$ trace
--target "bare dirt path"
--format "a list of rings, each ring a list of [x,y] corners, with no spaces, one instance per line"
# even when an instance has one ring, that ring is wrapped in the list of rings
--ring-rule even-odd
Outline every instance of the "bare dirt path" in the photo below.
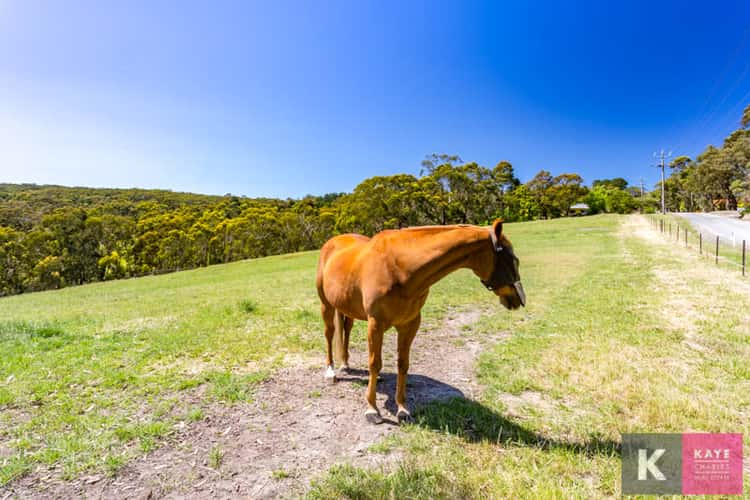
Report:
[[[93,498],[217,498],[242,497],[261,498],[294,496],[304,492],[310,481],[337,462],[365,466],[397,461],[399,457],[371,452],[369,448],[390,433],[399,431],[395,418],[395,334],[388,333],[384,350],[384,367],[378,386],[378,404],[387,422],[376,426],[364,421],[364,388],[367,382],[366,352],[352,351],[351,366],[355,369],[333,386],[325,385],[319,361],[306,360],[296,367],[283,369],[257,388],[254,403],[230,405],[213,404],[206,412],[203,420],[177,430],[164,446],[128,464],[113,477],[91,476],[64,481],[47,472],[37,471],[13,483],[5,493],[0,490],[0,500],[6,496],[58,498],[84,497]],[[474,377],[474,360],[485,344],[498,338],[472,338],[462,330],[479,319],[481,311],[453,313],[436,329],[419,331],[413,347],[408,390],[409,404],[412,409],[429,402],[458,396],[473,398],[480,389]],[[218,468],[210,451],[222,456]]]

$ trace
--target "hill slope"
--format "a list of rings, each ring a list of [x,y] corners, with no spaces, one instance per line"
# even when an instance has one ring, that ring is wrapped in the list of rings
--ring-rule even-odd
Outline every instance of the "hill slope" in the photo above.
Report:
[[[741,312],[750,307],[748,284],[656,239],[639,217],[601,216],[507,225],[507,232],[516,245],[529,304],[516,314],[502,310],[470,272],[458,272],[435,286],[424,311],[425,321],[414,350],[423,360],[415,365],[411,401],[420,406],[417,424],[377,442],[383,431],[352,423],[363,407],[357,381],[330,389],[321,384],[323,340],[314,287],[315,252],[259,259],[162,276],[112,282],[0,299],[0,484],[15,494],[98,494],[125,496],[124,484],[138,491],[259,495],[300,490],[317,475],[309,495],[316,497],[407,494],[417,497],[458,496],[601,496],[618,494],[620,432],[680,432],[688,430],[750,432],[746,415],[750,406],[748,324]],[[239,459],[293,423],[300,427],[300,442],[275,452],[298,458],[304,450],[319,450],[321,460],[289,461],[293,466],[259,472],[255,462]],[[447,401],[430,395],[441,383],[461,388],[466,398]],[[364,332],[359,322],[353,335],[358,369],[363,367]],[[344,451],[313,444],[339,432]],[[477,373],[454,374],[477,353]],[[384,398],[392,391],[386,363],[382,389]],[[250,426],[260,415],[268,427]],[[149,482],[136,472],[152,470]],[[350,464],[325,469],[340,460]],[[346,415],[349,427],[334,415]]]

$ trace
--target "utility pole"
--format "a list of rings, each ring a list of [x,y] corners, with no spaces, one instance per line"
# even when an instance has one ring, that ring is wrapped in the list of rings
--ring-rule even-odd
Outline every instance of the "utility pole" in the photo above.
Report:
[[[660,160],[660,164],[656,166],[661,168],[661,208],[662,214],[666,214],[665,197],[665,160],[671,156],[673,152],[665,153],[663,149],[658,153],[654,152],[654,158]]]

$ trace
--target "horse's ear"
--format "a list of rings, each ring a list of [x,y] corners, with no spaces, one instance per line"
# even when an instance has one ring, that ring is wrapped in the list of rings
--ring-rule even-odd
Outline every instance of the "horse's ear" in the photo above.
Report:
[[[502,227],[503,223],[502,219],[496,219],[493,223],[492,228],[492,232],[496,239],[499,240],[502,232]]]

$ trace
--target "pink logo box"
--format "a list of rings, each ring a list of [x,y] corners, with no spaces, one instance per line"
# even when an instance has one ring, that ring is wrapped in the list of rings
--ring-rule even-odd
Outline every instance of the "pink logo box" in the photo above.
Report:
[[[743,490],[743,457],[742,434],[734,433],[684,433],[682,437],[682,494],[687,495],[711,494],[736,495],[741,495]]]

